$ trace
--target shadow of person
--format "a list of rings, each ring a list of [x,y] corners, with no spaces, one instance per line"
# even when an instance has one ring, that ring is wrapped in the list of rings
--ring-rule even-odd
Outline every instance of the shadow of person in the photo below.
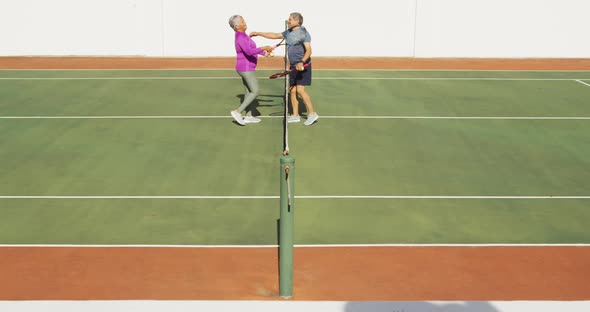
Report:
[[[359,301],[357,302],[349,302],[345,304],[344,312],[500,312],[492,304],[486,301],[445,302],[407,301]]]
[[[246,107],[245,112],[246,114],[250,114],[255,117],[261,115],[261,113],[258,109],[259,106],[260,108],[260,99],[256,98]],[[242,103],[244,100],[245,95],[243,94],[239,94],[235,97],[239,98],[239,102]]]
[[[280,99],[284,98],[284,95],[270,94],[259,94],[260,97],[264,97],[277,98],[282,98]],[[272,100],[267,100],[270,101]]]
[[[258,108],[261,107],[269,107],[280,106],[281,104],[282,103],[275,101],[277,100],[269,99],[261,99],[258,97],[279,97],[283,98],[280,96],[268,95],[260,95],[255,99],[254,99],[250,105],[245,109],[246,113],[250,112],[254,117],[262,115]],[[245,94],[238,94],[235,96],[239,99],[239,103],[242,103],[244,100]],[[270,103],[268,104],[261,104],[261,102],[264,103]]]
[[[307,108],[302,100],[298,98],[297,104],[299,109],[299,114],[305,116],[307,115]],[[292,115],[293,111],[291,103],[291,99],[289,99],[288,113]]]

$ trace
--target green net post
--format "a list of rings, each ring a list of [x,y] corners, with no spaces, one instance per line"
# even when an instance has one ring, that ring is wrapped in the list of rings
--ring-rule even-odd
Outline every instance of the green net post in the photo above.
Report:
[[[287,299],[292,297],[293,279],[293,256],[294,232],[294,158],[288,155],[280,157],[280,176],[281,180],[280,187],[280,210],[279,233],[279,292],[281,297]]]

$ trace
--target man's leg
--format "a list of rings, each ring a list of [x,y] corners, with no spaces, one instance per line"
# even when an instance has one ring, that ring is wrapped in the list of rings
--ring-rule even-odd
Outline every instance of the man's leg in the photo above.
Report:
[[[305,86],[301,85],[297,85],[297,92],[304,102],[306,106],[308,112],[307,116],[307,120],[304,123],[305,127],[311,125],[317,121],[319,117],[317,113],[314,110],[313,105],[311,99],[309,95],[305,90]]]
[[[296,90],[296,86],[291,86],[289,89],[290,95],[290,99],[292,110],[292,115],[288,117],[288,121],[289,123],[294,122],[299,122],[300,120],[299,114],[298,99]]]
[[[305,86],[301,85],[297,85],[296,88],[296,92],[302,99],[307,109],[308,115],[310,115],[315,113],[311,99],[309,95],[305,90]]]
[[[292,115],[297,116],[299,116],[299,109],[297,93],[296,88],[298,86],[291,86],[289,90],[290,94],[290,99],[292,110]]]

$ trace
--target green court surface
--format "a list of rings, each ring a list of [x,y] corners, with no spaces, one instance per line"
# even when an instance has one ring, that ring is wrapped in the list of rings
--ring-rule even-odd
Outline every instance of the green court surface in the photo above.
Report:
[[[590,219],[590,72],[315,70],[313,84],[308,90],[321,117],[315,125],[289,124],[289,145],[295,164],[295,243],[300,244],[589,244],[590,238],[586,220]],[[263,122],[243,127],[233,123],[228,111],[236,108],[245,90],[233,70],[41,71],[0,70],[0,244],[68,244],[277,245],[277,220],[279,216],[279,160],[282,150],[284,90],[283,80],[265,79],[273,71],[259,71],[261,91],[256,109]]]

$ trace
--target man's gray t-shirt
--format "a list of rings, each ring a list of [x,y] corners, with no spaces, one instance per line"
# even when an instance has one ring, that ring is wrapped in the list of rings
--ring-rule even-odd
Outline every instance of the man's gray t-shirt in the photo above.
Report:
[[[289,29],[282,33],[285,38],[288,53],[288,57],[291,64],[295,64],[301,61],[305,53],[304,42],[311,42],[311,36],[304,27],[299,27],[295,29]]]

